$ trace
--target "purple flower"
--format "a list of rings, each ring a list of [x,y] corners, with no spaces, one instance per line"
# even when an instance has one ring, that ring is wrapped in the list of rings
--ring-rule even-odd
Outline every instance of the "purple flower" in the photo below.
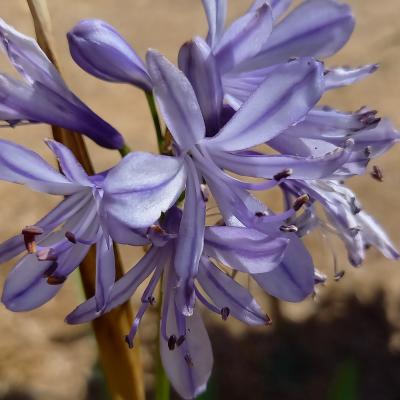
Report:
[[[21,253],[26,249],[28,252],[11,271],[6,280],[1,301],[12,311],[26,311],[36,308],[48,301],[59,291],[67,277],[76,269],[87,253],[92,244],[97,244],[96,267],[96,310],[99,314],[103,312],[109,301],[110,292],[114,284],[115,276],[113,244],[108,232],[109,227],[98,210],[100,206],[103,193],[102,186],[104,179],[104,174],[88,176],[68,148],[55,141],[47,140],[47,144],[58,159],[63,174],[56,171],[35,153],[23,147],[1,139],[0,144],[0,179],[25,185],[40,192],[66,196],[60,204],[39,221],[24,228],[20,234],[11,238],[0,245],[0,263],[9,260]],[[147,242],[146,238],[135,232],[129,232],[127,237],[135,243],[142,244]]]
[[[119,149],[123,147],[124,143],[122,136],[111,126],[92,111],[70,91],[54,66],[33,39],[20,33],[0,19],[0,46],[24,80],[17,80],[5,74],[0,74],[0,119],[13,126],[26,122],[41,122],[67,128],[84,134],[103,147],[114,149]]]
[[[279,18],[291,4],[290,0],[275,0],[269,3],[264,0],[256,0],[247,12],[225,29],[226,1],[202,0],[210,28],[206,40],[211,50],[220,73],[226,101],[235,108],[251,94],[277,65],[284,63],[290,58],[311,56],[317,58],[326,58],[340,50],[350,37],[355,23],[349,6],[333,0],[305,0],[283,19]],[[359,68],[332,68],[325,71],[326,76],[325,85],[326,90],[356,82],[376,70],[377,65],[367,65]],[[182,69],[190,68],[185,62],[185,57],[180,57],[179,64]],[[181,52],[187,52],[191,45],[190,43],[183,46]]]
[[[205,390],[211,372],[213,361],[211,345],[197,306],[190,315],[182,315],[178,306],[180,301],[179,278],[174,267],[179,256],[178,251],[183,216],[180,209],[173,207],[163,217],[160,225],[154,225],[148,229],[148,237],[152,242],[152,246],[143,258],[127,272],[125,276],[117,281],[111,291],[110,298],[106,311],[110,310],[127,301],[145,279],[151,275],[150,280],[141,297],[141,305],[133,322],[131,330],[125,339],[131,348],[140,322],[146,310],[155,303],[154,291],[160,276],[164,273],[162,309],[160,328],[160,345],[162,362],[169,378],[177,391],[184,399],[192,399]],[[204,248],[199,260],[198,273],[192,283],[193,289],[193,300],[196,305],[200,302],[211,311],[220,315],[223,321],[232,316],[250,325],[268,325],[270,320],[249,292],[213,262],[210,257],[235,270],[254,273],[262,275],[265,271],[273,271],[279,264],[282,258],[284,249],[288,244],[288,240],[283,238],[271,239],[266,235],[254,230],[241,227],[224,227],[206,227],[205,232]],[[90,321],[97,317],[95,298],[91,298],[79,306],[66,318],[67,322],[75,324]]]
[[[93,19],[87,19],[79,22],[67,35],[71,55],[75,62],[87,72],[99,78],[107,81],[129,83],[139,87],[146,91],[151,91],[152,87],[149,75],[147,74],[145,66],[134,50],[118,32],[110,25],[104,21]]]
[[[284,64],[261,85],[222,129],[211,137],[206,137],[206,127],[201,109],[193,89],[185,75],[160,54],[149,50],[147,58],[149,71],[160,110],[174,139],[176,157],[158,156],[141,153],[131,153],[109,173],[104,183],[103,205],[107,210],[109,218],[132,229],[144,228],[152,224],[177,201],[181,192],[186,188],[185,204],[176,245],[175,269],[178,279],[178,307],[184,315],[191,316],[194,305],[194,289],[192,283],[197,276],[204,242],[205,208],[201,186],[202,178],[206,181],[218,204],[227,225],[246,226],[280,238],[290,236],[291,240],[279,269],[260,275],[257,280],[266,290],[283,299],[291,301],[300,301],[313,291],[314,268],[311,258],[299,239],[293,233],[285,231],[285,220],[295,214],[308,199],[303,197],[295,205],[279,215],[275,215],[251,196],[246,191],[268,189],[278,185],[285,179],[313,180],[332,177],[342,166],[351,162],[361,169],[365,162],[365,154],[352,151],[353,142],[346,143],[345,147],[317,158],[280,155],[268,156],[252,152],[247,149],[273,138],[289,127],[301,121],[319,99],[323,91],[323,69],[320,63],[308,58]],[[244,175],[266,178],[263,182],[254,184],[234,178],[221,169],[233,170],[250,162],[249,167]],[[210,102],[214,96],[212,81],[204,80],[206,87],[209,83]],[[213,109],[218,114],[218,106]]]

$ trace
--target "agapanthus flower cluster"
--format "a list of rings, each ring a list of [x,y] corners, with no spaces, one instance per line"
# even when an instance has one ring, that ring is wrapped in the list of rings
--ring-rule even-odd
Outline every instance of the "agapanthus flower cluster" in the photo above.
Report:
[[[145,63],[115,28],[101,20],[82,20],[67,35],[72,57],[81,68],[100,79],[133,85],[155,98],[165,125],[163,155],[132,151],[111,169],[89,177],[67,147],[53,140],[45,140],[59,162],[60,173],[33,152],[6,140],[0,141],[0,179],[25,185],[34,190],[63,197],[59,205],[40,220],[22,228],[21,233],[0,245],[0,261],[4,262],[24,253],[5,281],[2,302],[12,311],[25,311],[38,307],[50,300],[86,255],[91,245],[96,244],[96,294],[67,316],[67,322],[74,324],[90,321],[127,301],[149,276],[148,284],[141,292],[141,304],[125,340],[131,348],[145,310],[161,300],[160,343],[162,361],[172,384],[183,398],[193,398],[205,390],[213,365],[211,345],[199,311],[199,304],[226,319],[231,316],[251,325],[270,325],[270,319],[250,293],[235,279],[237,271],[249,275],[266,292],[284,301],[299,302],[313,294],[317,285],[327,279],[318,269],[301,238],[318,229],[323,234],[335,234],[344,242],[351,265],[358,266],[364,261],[366,247],[375,246],[387,258],[398,259],[400,255],[384,231],[362,207],[356,196],[345,184],[348,178],[365,173],[369,162],[391,148],[400,137],[389,121],[377,117],[377,112],[364,106],[353,113],[335,110],[318,103],[326,91],[350,84],[366,77],[377,69],[377,65],[329,68],[323,60],[339,51],[348,40],[354,27],[354,19],[348,6],[335,0],[305,0],[291,12],[286,14],[292,0],[256,0],[246,13],[227,26],[225,22],[227,0],[202,0],[209,28],[206,38],[196,37],[181,46],[177,67],[156,50],[148,50]],[[23,80],[0,74],[0,117],[8,126],[30,123],[46,123],[78,131],[106,148],[119,149],[125,147],[123,136],[86,106],[72,93],[36,42],[0,21],[0,45]],[[121,278],[115,281],[113,242],[147,247],[146,255]],[[284,210],[276,213],[254,195],[278,187],[282,193]],[[207,219],[207,204],[215,200],[220,218],[215,225]],[[163,299],[157,299],[156,284],[162,284]],[[336,280],[343,274],[335,267],[332,273]],[[374,177],[381,179],[380,170],[374,166]]]

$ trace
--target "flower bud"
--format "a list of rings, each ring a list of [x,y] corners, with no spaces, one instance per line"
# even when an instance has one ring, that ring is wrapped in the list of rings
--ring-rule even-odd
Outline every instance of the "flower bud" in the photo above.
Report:
[[[78,65],[87,72],[101,79],[113,82],[130,83],[146,91],[152,91],[151,81],[147,73],[146,68],[140,58],[134,50],[122,36],[110,25],[104,21],[95,19],[87,19],[79,22],[67,35],[71,56]]]

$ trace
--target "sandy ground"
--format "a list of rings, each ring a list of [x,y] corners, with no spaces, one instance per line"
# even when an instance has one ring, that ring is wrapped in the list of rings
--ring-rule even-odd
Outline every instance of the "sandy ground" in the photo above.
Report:
[[[142,57],[147,47],[154,47],[165,53],[171,60],[175,60],[179,45],[194,35],[205,33],[206,26],[198,0],[68,0],[50,0],[49,4],[64,77],[72,89],[97,112],[123,133],[134,150],[156,151],[155,142],[144,96],[139,90],[125,85],[108,84],[89,76],[77,67],[69,57],[65,34],[79,19],[91,17],[102,18],[114,25],[133,45]],[[79,301],[82,297],[77,277],[67,283],[58,297],[39,310],[30,313],[13,314],[0,305],[0,399],[22,399],[63,400],[88,398],[88,382],[96,356],[96,349],[88,327],[68,327],[63,322],[63,318]],[[358,23],[349,45],[329,61],[329,65],[349,64],[354,66],[375,62],[382,64],[379,71],[369,79],[350,88],[335,91],[324,98],[324,103],[346,110],[355,110],[364,105],[368,105],[394,120],[400,127],[400,116],[398,112],[400,56],[400,27],[398,21],[400,2],[396,0],[383,0],[378,3],[373,0],[351,0]],[[347,271],[346,278],[339,283],[330,283],[321,295],[322,299],[318,304],[310,300],[301,305],[279,305],[292,330],[296,329],[295,322],[302,322],[303,331],[314,326],[310,321],[337,318],[330,308],[328,314],[321,304],[338,302],[341,306],[338,319],[349,313],[345,300],[351,292],[359,307],[354,308],[358,313],[365,303],[376,304],[374,295],[382,290],[381,309],[382,321],[373,327],[379,338],[388,323],[391,331],[379,342],[371,342],[370,346],[381,345],[396,354],[399,344],[395,328],[398,324],[400,271],[398,265],[371,251],[364,267],[354,271],[342,261]],[[381,184],[367,177],[355,179],[352,183],[365,207],[380,220],[396,243],[400,245],[398,233],[400,193],[400,178],[397,159],[400,151],[396,148],[377,162],[385,174],[385,182]],[[1,202],[0,213],[0,242],[20,231],[21,227],[33,223],[59,200],[44,196],[10,184],[0,183]],[[265,334],[242,327],[232,321],[222,327],[214,322],[217,368],[222,368],[227,359],[220,338],[228,335],[233,345],[247,343],[249,351],[258,351],[250,341],[237,342],[249,332],[265,344]],[[42,139],[51,135],[47,126],[38,126],[0,130],[0,137],[14,140],[30,147],[51,160]],[[25,0],[0,0],[0,16],[22,32],[34,34]],[[103,170],[118,161],[118,153],[100,149],[88,142],[97,170]],[[317,264],[323,268],[329,264],[328,250],[311,240]],[[150,344],[154,334],[151,316],[146,319],[141,333],[145,343]],[[239,0],[230,0],[230,17],[240,14],[250,2]],[[151,383],[152,359],[150,352],[145,352],[146,383]],[[137,250],[128,250],[123,256],[128,267],[139,254]],[[0,60],[1,71],[12,71],[3,56]],[[2,267],[0,274],[1,281],[11,267],[11,263]],[[332,324],[331,329],[341,335],[341,324]],[[349,334],[350,340],[356,340],[357,324]],[[242,376],[244,388],[251,387],[255,381],[248,381]],[[319,388],[306,398],[322,398],[315,395]],[[370,315],[369,309],[363,308],[363,315]],[[374,362],[375,353],[371,352],[369,360]],[[271,399],[279,398],[273,391]],[[368,352],[368,341],[363,354]],[[292,399],[305,397],[287,396]],[[216,369],[217,377],[222,370]],[[91,398],[101,399],[98,394]],[[333,342],[325,341],[328,347]],[[229,398],[220,394],[218,398]],[[263,391],[257,398],[263,398]]]

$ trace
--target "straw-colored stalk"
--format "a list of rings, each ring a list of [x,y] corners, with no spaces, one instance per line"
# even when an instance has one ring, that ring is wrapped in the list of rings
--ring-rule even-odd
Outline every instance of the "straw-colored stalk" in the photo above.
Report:
[[[132,309],[128,302],[96,320],[92,324],[99,350],[100,359],[111,396],[113,400],[141,400],[145,399],[144,390],[142,365],[140,359],[138,338],[135,339],[135,349],[129,349],[124,340],[124,335],[128,333],[133,319]],[[46,0],[26,0],[33,18],[37,40],[40,46],[55,66],[59,69],[52,41],[51,22]],[[93,174],[94,170],[85,144],[81,135],[53,125],[52,130],[54,139],[68,146],[73,152],[88,174]],[[87,298],[93,296],[95,285],[95,250],[93,246],[80,266],[80,271],[84,289]],[[116,246],[116,269],[117,279],[123,275],[123,268]]]

